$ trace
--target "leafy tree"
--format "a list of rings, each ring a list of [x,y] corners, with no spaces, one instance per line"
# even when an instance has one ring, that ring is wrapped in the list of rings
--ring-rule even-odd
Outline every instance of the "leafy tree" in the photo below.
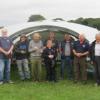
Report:
[[[60,18],[56,18],[52,20],[57,21],[59,20],[60,21],[66,21],[64,19]]]
[[[46,19],[41,15],[31,15],[28,20],[28,22],[41,21]]]
[[[70,20],[69,22],[77,23],[85,25],[96,28],[99,30],[100,30],[100,18],[81,18],[83,17],[79,18],[75,20]]]

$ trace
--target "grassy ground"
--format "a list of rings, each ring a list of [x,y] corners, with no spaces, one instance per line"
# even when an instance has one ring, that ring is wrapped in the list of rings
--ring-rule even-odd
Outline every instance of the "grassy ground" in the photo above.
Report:
[[[100,100],[100,87],[96,87],[94,86],[94,82],[90,81],[89,81],[87,85],[82,85],[81,83],[75,84],[74,85],[72,81],[65,80],[61,81],[60,81],[57,83],[41,82],[42,83],[34,82],[35,83],[31,82],[21,82],[17,80],[14,84],[5,84],[0,86],[0,100]]]
[[[42,82],[38,83],[38,82],[27,81],[23,82],[19,80],[18,74],[17,71],[16,66],[13,66],[12,69],[12,79],[14,82],[14,84],[6,84],[0,85],[0,100],[100,100],[100,87],[95,87],[94,85],[93,76],[91,74],[88,76],[91,76],[87,84],[86,85],[80,84],[82,83],[74,84],[73,81],[70,81],[66,79],[64,80],[60,80],[56,83],[50,82]],[[59,78],[59,66],[57,69],[58,76]],[[92,81],[91,79],[92,77]]]

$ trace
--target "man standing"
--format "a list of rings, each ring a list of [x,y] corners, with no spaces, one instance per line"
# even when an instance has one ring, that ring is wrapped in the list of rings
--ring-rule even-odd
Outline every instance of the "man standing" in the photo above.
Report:
[[[46,44],[48,40],[51,40],[53,44],[52,43],[54,49],[55,48],[58,52],[58,42],[55,37],[55,33],[54,32],[50,32],[47,40],[44,41],[44,46],[48,45]]]
[[[75,83],[80,80],[81,77],[81,79],[83,84],[86,84],[87,78],[87,74],[86,59],[87,54],[88,56],[89,50],[88,52],[89,48],[89,44],[85,41],[85,38],[83,34],[80,34],[79,36],[79,40],[75,41],[74,44],[73,48],[74,58],[74,69],[75,79]]]
[[[13,83],[10,81],[10,71],[11,67],[10,69],[11,65],[11,57],[13,48],[13,44],[11,40],[8,38],[8,33],[6,29],[4,27],[1,31],[1,35],[2,35],[0,39],[0,84],[3,84],[3,82]]]
[[[90,55],[92,63],[93,65],[94,63],[95,74],[96,82],[96,86],[100,86],[100,32],[98,35],[97,33],[95,38],[96,40],[91,44],[90,51]]]
[[[72,65],[73,51],[72,53],[73,41],[72,43],[70,35],[66,34],[65,33],[64,39],[65,40],[61,42],[61,78],[64,78],[64,71],[65,69],[64,68],[66,67],[67,72],[66,70],[67,74],[67,78],[69,79],[72,79],[72,75],[73,77],[72,72]]]
[[[42,61],[41,56],[43,48],[43,44],[41,40],[41,37],[39,33],[34,33],[33,35],[33,39],[30,41],[29,46],[30,57],[31,65],[31,73],[33,81],[41,81],[41,77],[42,67]]]

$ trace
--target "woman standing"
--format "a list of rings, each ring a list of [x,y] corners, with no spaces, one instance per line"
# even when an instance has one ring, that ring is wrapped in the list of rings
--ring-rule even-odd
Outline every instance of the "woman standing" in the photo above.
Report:
[[[51,40],[48,40],[46,46],[46,47],[43,52],[43,55],[41,56],[43,56],[46,69],[47,74],[46,77],[48,81],[52,81],[56,82],[56,76],[55,65],[57,53],[56,49],[53,47],[51,46],[53,45]]]
[[[20,40],[16,45],[15,48],[15,52],[17,65],[19,74],[21,80],[30,79],[30,72],[28,64],[28,44],[27,37],[25,35],[21,35]]]

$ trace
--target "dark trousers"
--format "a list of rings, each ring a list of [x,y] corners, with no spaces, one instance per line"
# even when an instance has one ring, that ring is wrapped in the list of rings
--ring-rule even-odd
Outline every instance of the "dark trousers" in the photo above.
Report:
[[[74,74],[75,80],[80,80],[80,79],[84,81],[88,80],[87,79],[87,70],[86,57],[82,57],[78,58],[79,57],[74,57]]]
[[[72,58],[70,56],[66,56],[65,58],[61,60],[61,77],[64,78],[64,74],[65,68],[66,66],[66,71],[68,79],[71,79],[73,75],[72,74],[72,69],[73,71],[72,64]]]
[[[46,80],[51,81],[56,81],[56,75],[55,64],[53,65],[47,62],[45,63],[46,71]]]
[[[100,56],[96,56],[95,59],[95,75],[96,81],[99,85],[100,83]]]

